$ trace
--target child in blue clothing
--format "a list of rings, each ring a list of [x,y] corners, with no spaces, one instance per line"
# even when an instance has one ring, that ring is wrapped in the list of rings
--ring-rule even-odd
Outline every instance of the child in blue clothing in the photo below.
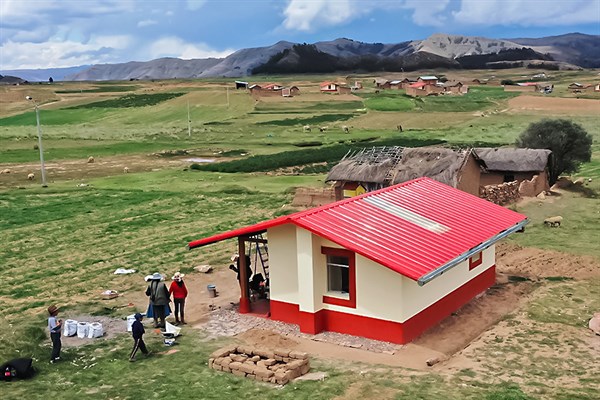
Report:
[[[52,351],[50,363],[54,363],[60,359],[60,353],[62,345],[61,340],[61,336],[62,320],[57,318],[59,310],[56,305],[52,305],[48,307],[49,318],[48,319],[48,328],[50,333],[50,337],[52,342]]]
[[[132,325],[132,336],[134,340],[134,345],[130,357],[129,361],[135,361],[135,356],[139,348],[144,354],[148,355],[149,353],[147,349],[143,340],[143,336],[145,332],[142,322],[143,315],[139,313],[135,313],[135,320]]]

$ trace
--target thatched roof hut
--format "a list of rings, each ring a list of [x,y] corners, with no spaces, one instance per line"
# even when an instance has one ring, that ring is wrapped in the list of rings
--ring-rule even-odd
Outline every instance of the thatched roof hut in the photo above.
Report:
[[[551,151],[547,149],[511,148],[475,148],[474,151],[485,163],[489,171],[531,172],[540,172],[546,169]]]
[[[325,181],[355,182],[376,184],[383,187],[411,180],[420,177],[428,177],[457,188],[460,172],[472,150],[457,150],[439,147],[404,148],[396,146],[365,148],[355,153],[347,155],[342,161],[332,168]]]

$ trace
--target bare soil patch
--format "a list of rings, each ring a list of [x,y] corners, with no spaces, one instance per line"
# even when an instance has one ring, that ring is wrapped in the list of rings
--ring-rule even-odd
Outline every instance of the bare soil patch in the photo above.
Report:
[[[510,99],[508,103],[510,112],[523,112],[528,113],[532,111],[538,113],[580,115],[598,115],[600,112],[600,101],[592,99],[562,98],[521,95],[517,97]]]
[[[126,320],[104,316],[78,315],[73,316],[69,315],[68,318],[79,322],[86,322],[90,323],[97,322],[102,324],[104,335],[98,338],[79,338],[77,335],[68,337],[63,334],[61,337],[62,346],[66,347],[77,347],[97,342],[101,340],[106,340],[111,339],[120,334],[127,333],[127,324]],[[68,319],[61,315],[63,322]]]

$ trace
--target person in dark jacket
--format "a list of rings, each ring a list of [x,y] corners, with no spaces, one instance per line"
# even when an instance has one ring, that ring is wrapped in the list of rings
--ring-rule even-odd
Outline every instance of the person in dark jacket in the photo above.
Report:
[[[52,343],[51,363],[55,363],[56,361],[60,360],[60,353],[62,345],[61,338],[62,320],[57,318],[59,310],[56,305],[52,305],[47,308],[49,314],[48,323],[48,327]]]
[[[143,340],[143,336],[145,332],[145,330],[141,321],[143,317],[140,313],[135,313],[135,320],[132,325],[132,336],[134,340],[134,344],[129,360],[131,362],[135,361],[135,356],[138,350],[138,348],[141,352],[147,355],[150,353],[147,349]]]
[[[185,275],[177,271],[172,278],[173,282],[171,284],[169,288],[169,293],[173,295],[174,309],[174,313],[176,321],[175,324],[178,325],[179,323],[186,324],[185,320],[184,313],[185,300],[188,294],[188,291],[183,279]]]
[[[145,293],[150,299],[150,304],[152,308],[152,314],[154,321],[154,328],[165,328],[165,319],[167,315],[167,310],[170,300],[170,294],[164,282],[161,281],[165,278],[159,273],[155,273],[146,277],[145,280],[150,282]]]
[[[237,264],[236,265],[232,264],[228,268],[237,273],[237,277],[238,283],[240,280],[240,260],[239,255],[235,254],[237,255],[232,256],[231,259],[233,261]],[[249,282],[252,275],[252,270],[250,266],[251,262],[250,256],[246,255],[245,256],[247,276],[246,277]],[[241,281],[240,283],[240,288],[241,286]]]

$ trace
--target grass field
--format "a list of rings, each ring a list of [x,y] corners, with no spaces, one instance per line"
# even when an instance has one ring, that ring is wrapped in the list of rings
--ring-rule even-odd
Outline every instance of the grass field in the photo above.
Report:
[[[505,334],[489,331],[461,354],[471,365],[423,370],[343,362],[314,356],[313,368],[329,373],[323,382],[295,382],[276,389],[207,368],[207,355],[231,339],[211,339],[192,329],[179,340],[179,352],[169,355],[156,355],[133,364],[126,361],[132,339],[126,334],[90,345],[63,350],[64,363],[48,365],[49,343],[45,333],[45,308],[51,303],[61,304],[63,315],[86,314],[123,317],[123,310],[109,308],[95,300],[100,289],[116,287],[126,298],[142,290],[138,277],[162,269],[190,273],[199,262],[225,266],[234,244],[224,243],[193,253],[184,248],[188,241],[289,213],[293,189],[300,186],[323,187],[324,173],[272,174],[277,168],[335,161],[352,149],[374,145],[441,143],[456,146],[512,144],[529,123],[541,117],[534,112],[503,111],[514,94],[495,88],[472,88],[468,96],[412,99],[400,93],[376,92],[369,86],[363,95],[341,100],[318,96],[318,82],[332,79],[326,76],[268,76],[255,80],[296,84],[316,100],[302,100],[302,95],[290,102],[254,101],[247,93],[224,89],[230,81],[196,81],[71,83],[0,88],[3,99],[15,99],[0,108],[0,169],[31,165],[39,176],[35,115],[24,97],[27,92],[39,99],[46,160],[61,167],[101,168],[101,164],[84,164],[88,156],[125,162],[129,156],[144,160],[148,168],[124,175],[120,168],[69,178],[53,175],[48,188],[42,189],[38,182],[1,174],[0,198],[0,277],[4,283],[0,290],[0,360],[21,356],[33,357],[40,374],[33,380],[3,384],[1,398],[44,398],[52,390],[61,398],[147,398],[216,399],[253,396],[268,399],[483,399],[488,400],[595,399],[599,388],[595,370],[582,361],[589,345],[578,336],[591,312],[600,310],[600,279],[535,281],[535,291],[498,324]],[[592,114],[572,116],[594,136],[592,161],[583,165],[577,176],[592,178],[581,192],[566,192],[550,201],[533,201],[515,207],[532,220],[525,233],[509,239],[521,245],[600,258],[600,200],[600,116]],[[189,156],[213,158],[227,162],[202,165],[197,169],[147,156],[160,150],[189,150]],[[135,96],[162,93],[157,103],[124,108],[109,105],[125,104],[125,92],[128,99],[149,99]],[[555,84],[593,78],[592,72],[556,72]],[[547,230],[541,222],[549,215],[562,215],[565,222],[560,229]],[[528,71],[473,71],[474,78],[494,74],[513,79]],[[159,336],[147,334],[148,347],[162,350]],[[111,274],[117,268],[136,268],[136,277]],[[568,362],[552,353],[558,346],[570,355]],[[188,137],[187,103],[193,132]],[[70,108],[82,104],[96,104],[95,108]],[[313,124],[312,132],[303,132],[304,124]],[[400,122],[405,129],[401,134],[395,127]],[[343,133],[342,124],[350,127],[350,133]],[[327,131],[318,132],[319,125],[327,125]]]

